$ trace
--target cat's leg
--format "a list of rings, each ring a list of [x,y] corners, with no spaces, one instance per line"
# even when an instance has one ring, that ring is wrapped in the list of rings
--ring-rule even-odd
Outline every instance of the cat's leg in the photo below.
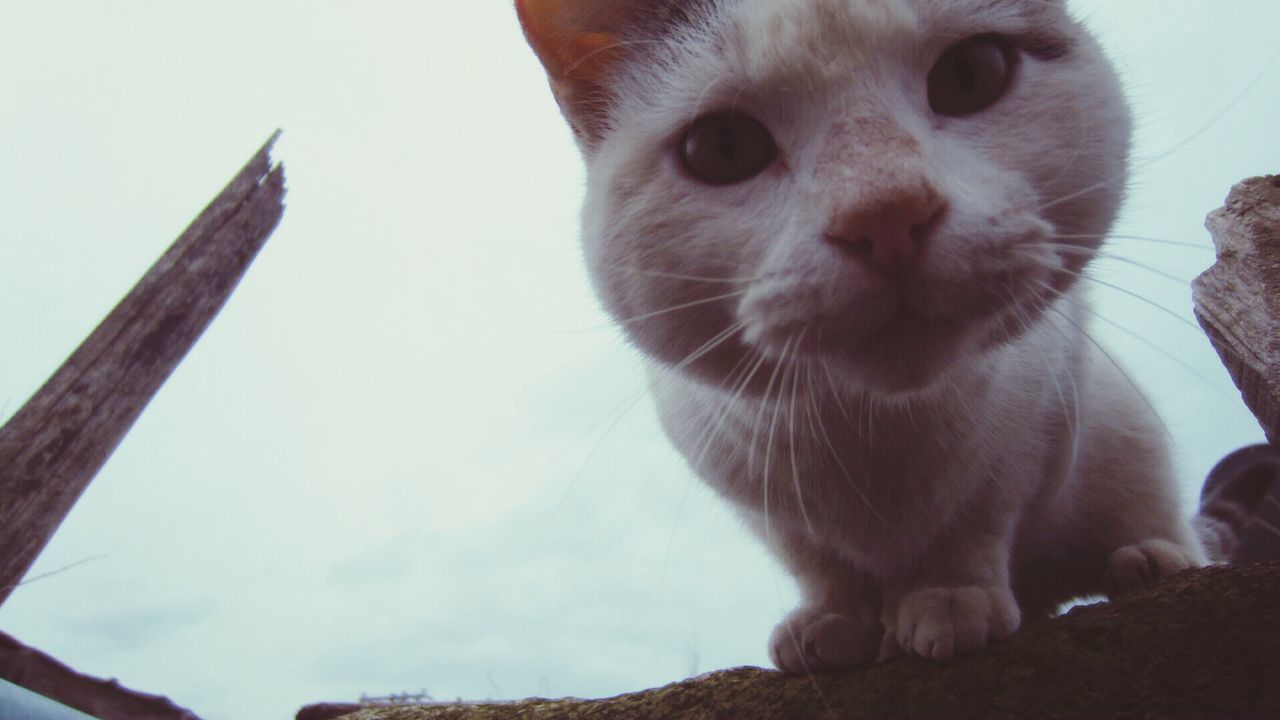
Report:
[[[1092,421],[1081,428],[1081,464],[1075,484],[1053,510],[1060,517],[1072,516],[1080,546],[1101,548],[1107,555],[1102,558],[1105,568],[1103,577],[1092,579],[1113,595],[1187,568],[1207,564],[1207,557],[1179,503],[1166,435],[1153,411],[1114,364],[1095,357],[1096,369],[1085,400]]]
[[[846,560],[836,557],[829,551],[795,542],[771,543],[797,579],[802,593],[802,603],[774,628],[769,640],[769,655],[775,666],[784,673],[800,674],[853,668],[876,661],[884,630],[879,619],[880,592],[873,579]]]
[[[844,610],[818,605],[801,604],[773,629],[769,641],[769,652],[771,660],[780,671],[790,674],[802,674],[854,668],[875,661],[880,647],[883,631],[876,613],[867,608],[853,608]]]
[[[1183,513],[1174,490],[1173,473],[1161,456],[1152,451],[1152,460],[1139,466],[1128,458],[1115,459],[1111,475],[1099,472],[1089,485],[1094,506],[1089,514],[1094,519],[1103,518],[1111,538],[1102,546],[1115,548],[1107,559],[1103,582],[1106,592],[1113,596],[1182,570],[1208,564],[1203,548]]]
[[[1113,596],[1182,570],[1203,565],[1205,561],[1191,548],[1158,538],[1152,538],[1116,549],[1110,556],[1104,578],[1107,594]]]
[[[890,634],[880,652],[882,660],[899,652],[939,660],[977,651],[994,641],[1008,637],[1019,627],[1021,614],[1010,585],[1008,566],[1009,539],[1001,533],[962,539],[950,538],[936,544],[915,576],[885,597],[884,618]]]

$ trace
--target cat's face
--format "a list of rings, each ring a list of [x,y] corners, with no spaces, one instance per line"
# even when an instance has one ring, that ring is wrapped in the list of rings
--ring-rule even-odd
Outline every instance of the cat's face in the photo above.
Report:
[[[587,157],[589,179],[583,239],[592,275],[605,304],[636,344],[653,357],[730,388],[743,381],[749,393],[765,389],[777,366],[820,368],[842,382],[885,395],[928,388],[959,366],[982,362],[984,351],[1016,336],[1072,284],[1114,219],[1123,185],[1129,135],[1129,118],[1112,71],[1089,36],[1052,0],[657,0],[651,3],[564,2],[585,25],[563,33],[592,32],[588,47],[562,66],[540,47]],[[528,18],[545,1],[520,2],[527,28],[537,47],[540,30]],[[609,18],[607,26],[591,28],[591,16]]]

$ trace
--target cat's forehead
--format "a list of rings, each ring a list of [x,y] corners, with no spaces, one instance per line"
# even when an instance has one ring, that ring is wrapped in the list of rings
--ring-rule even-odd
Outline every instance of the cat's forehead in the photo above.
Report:
[[[918,46],[923,37],[951,41],[982,32],[1050,32],[1069,22],[1062,0],[721,0],[712,4],[719,52],[746,78],[757,80],[792,74],[816,80],[826,73],[843,74],[869,64],[885,52]]]
[[[856,30],[865,37],[914,31],[924,24],[964,24],[968,20],[1019,18],[1046,21],[1064,14],[1065,0],[720,0],[703,2],[667,0],[668,5],[716,7],[733,21],[776,30],[799,29],[822,30]]]
[[[812,82],[829,72],[843,74],[867,63],[875,54],[879,45],[914,35],[920,25],[919,8],[910,0],[771,0],[767,2],[744,0],[725,8],[725,48],[746,78],[759,82],[789,75],[803,76]]]
[[[817,35],[836,33],[855,34],[864,38],[873,38],[910,32],[919,25],[920,3],[913,0],[772,0],[768,2],[753,0],[741,0],[728,6],[727,13],[732,19],[737,33],[750,35],[747,39],[760,43],[769,42],[782,46]]]

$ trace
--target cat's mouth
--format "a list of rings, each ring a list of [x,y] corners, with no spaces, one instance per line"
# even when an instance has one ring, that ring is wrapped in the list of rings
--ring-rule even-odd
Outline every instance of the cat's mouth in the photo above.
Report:
[[[771,377],[787,378],[795,367],[819,369],[849,386],[890,395],[923,391],[981,362],[987,350],[1019,334],[1044,311],[1036,289],[1048,285],[1039,277],[1024,278],[1004,268],[959,279],[924,274],[893,283],[872,278],[853,283],[844,276],[825,277],[819,272],[772,276],[755,282],[734,304],[697,303],[676,324],[666,315],[659,329],[682,328],[681,333],[659,336],[688,341],[654,343],[655,353],[675,367],[687,370],[709,382],[753,394],[767,391]]]
[[[926,388],[965,356],[964,347],[969,334],[970,322],[953,317],[943,318],[925,318],[904,308],[894,320],[870,335],[853,342],[835,343],[820,349],[815,359],[825,362],[830,368],[861,384],[887,392],[904,392]]]
[[[829,371],[867,389],[890,393],[905,393],[927,388],[949,372],[971,361],[988,327],[1001,313],[997,303],[976,302],[929,313],[918,311],[900,295],[891,299],[861,307],[860,312],[785,317],[782,322],[747,324],[743,337],[745,344],[779,365],[798,363],[823,365]]]
[[[946,377],[979,361],[993,328],[1000,325],[1004,312],[966,313],[932,317],[899,305],[888,319],[874,326],[848,322],[848,318],[810,316],[785,325],[771,324],[766,328],[746,322],[728,323],[718,332],[708,330],[709,340],[699,349],[668,358],[668,363],[734,393],[766,396],[780,391],[778,387],[812,371],[815,377],[828,377],[843,386],[888,396],[921,393],[945,381]]]

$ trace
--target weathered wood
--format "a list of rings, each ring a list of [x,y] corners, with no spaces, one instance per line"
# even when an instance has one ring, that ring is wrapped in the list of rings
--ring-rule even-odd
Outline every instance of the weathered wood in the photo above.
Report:
[[[201,720],[194,713],[176,705],[166,697],[138,692],[124,687],[114,680],[105,680],[80,673],[42,652],[26,646],[7,634],[0,632],[0,678],[71,708],[81,711],[95,720]],[[3,705],[0,701],[0,717],[5,717]]]
[[[203,211],[137,285],[0,432],[0,605],[17,585],[79,497],[157,391],[219,311],[283,215],[284,167],[271,164],[270,151],[278,131],[210,205]]]
[[[1279,718],[1280,711],[1280,563],[1212,567],[1180,573],[1109,603],[1079,608],[1060,618],[1030,623],[1012,637],[977,654],[945,663],[901,659],[850,673],[788,678],[775,672],[752,668],[724,671],[658,689],[602,700],[534,700],[505,704],[456,705],[365,709],[343,720],[860,720],[968,718],[987,720],[1209,720]]]
[[[1196,315],[1241,392],[1246,404],[1258,419],[1273,446],[1280,440],[1280,176],[1265,176],[1244,181],[1232,189],[1224,206],[1209,215],[1207,225],[1217,250],[1217,263],[1192,283]]]

